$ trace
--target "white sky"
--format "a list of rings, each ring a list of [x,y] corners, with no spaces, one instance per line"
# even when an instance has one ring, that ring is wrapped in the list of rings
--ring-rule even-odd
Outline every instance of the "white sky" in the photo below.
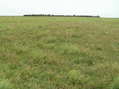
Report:
[[[0,0],[0,15],[15,15],[32,14],[45,14],[43,13],[48,14],[69,14],[74,15],[72,14],[83,15],[99,15],[103,17],[119,17],[119,0]]]

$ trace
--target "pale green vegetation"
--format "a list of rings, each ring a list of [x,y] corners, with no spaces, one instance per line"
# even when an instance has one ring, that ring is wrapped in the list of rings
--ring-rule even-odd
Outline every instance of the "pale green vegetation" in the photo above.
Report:
[[[93,18],[66,17],[0,17],[0,89],[119,89],[119,19]]]

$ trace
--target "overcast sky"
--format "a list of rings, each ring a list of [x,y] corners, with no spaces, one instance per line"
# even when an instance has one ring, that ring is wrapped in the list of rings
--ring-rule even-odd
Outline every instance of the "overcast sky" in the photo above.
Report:
[[[72,14],[83,15],[99,15],[103,17],[119,17],[119,0],[0,0],[0,15],[15,15],[32,14],[44,14],[42,13],[49,14],[69,14],[74,15]]]

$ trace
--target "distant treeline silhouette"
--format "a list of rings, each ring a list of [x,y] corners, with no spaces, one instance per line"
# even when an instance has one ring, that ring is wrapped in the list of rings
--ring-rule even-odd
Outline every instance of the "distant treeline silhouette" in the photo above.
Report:
[[[91,17],[100,18],[100,16],[96,16],[88,15],[57,15],[45,14],[27,14],[23,16],[49,16],[62,17]]]

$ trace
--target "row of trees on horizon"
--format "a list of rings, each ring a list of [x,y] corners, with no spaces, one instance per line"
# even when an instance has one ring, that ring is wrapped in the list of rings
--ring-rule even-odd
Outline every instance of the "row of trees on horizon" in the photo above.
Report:
[[[23,16],[51,16],[64,17],[93,17],[100,18],[100,16],[87,15],[58,15],[46,14],[27,14]]]

